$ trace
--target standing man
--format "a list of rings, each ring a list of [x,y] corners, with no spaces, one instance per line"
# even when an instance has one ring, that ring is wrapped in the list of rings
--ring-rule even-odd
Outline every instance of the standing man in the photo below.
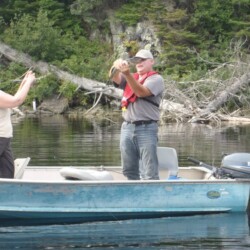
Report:
[[[131,75],[129,64],[127,61],[121,59],[117,59],[112,66],[110,74],[113,81],[121,87],[124,91],[121,104],[123,112],[122,114],[124,119],[121,129],[120,147],[123,170],[123,174],[130,180],[137,180],[141,179],[150,180],[155,180],[159,179],[158,160],[157,156],[158,134],[158,125],[157,123],[160,117],[160,111],[159,107],[162,97],[164,89],[164,81],[161,75],[154,71],[153,72],[154,59],[152,54],[149,50],[141,49],[130,61],[135,64],[137,72]]]
[[[10,143],[13,135],[13,130],[11,120],[11,108],[17,107],[23,103],[32,85],[35,81],[35,75],[32,71],[28,71],[25,76],[21,83],[19,88],[15,95],[11,95],[4,92],[0,90],[0,178],[14,178],[14,161],[11,147]]]

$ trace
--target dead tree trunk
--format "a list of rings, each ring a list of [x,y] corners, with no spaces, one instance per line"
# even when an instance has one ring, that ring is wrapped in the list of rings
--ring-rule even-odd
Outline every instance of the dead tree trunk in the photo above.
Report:
[[[122,96],[122,90],[116,88],[111,86],[107,86],[107,84],[89,79],[82,77],[77,76],[61,70],[54,66],[44,62],[39,61],[37,62],[33,61],[31,57],[23,53],[17,51],[11,48],[5,44],[0,42],[0,53],[4,55],[8,59],[20,63],[28,68],[32,68],[42,74],[47,74],[51,73],[55,75],[58,79],[71,82],[79,87],[83,88],[89,91],[98,92],[104,92],[104,94],[120,99]]]
[[[232,96],[238,92],[244,87],[250,84],[250,73],[246,73],[239,78],[234,81],[232,85],[229,86],[224,90],[218,94],[216,98],[214,98],[214,100],[210,102],[206,108],[201,110],[198,114],[189,121],[191,122],[196,122],[199,120],[208,116],[212,113],[216,111],[229,100],[231,96]]]

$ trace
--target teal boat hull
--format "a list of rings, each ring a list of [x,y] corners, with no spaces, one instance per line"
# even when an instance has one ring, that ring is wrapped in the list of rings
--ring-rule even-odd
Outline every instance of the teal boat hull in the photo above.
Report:
[[[173,181],[120,181],[122,182],[110,181],[99,182],[91,181],[71,181],[49,182],[26,181],[20,180],[6,180],[2,179],[0,182],[0,225],[29,224],[39,224],[78,223],[94,221],[121,220],[139,218],[153,218],[171,216],[176,216],[217,213],[225,213],[246,212],[249,200],[249,195],[250,181],[246,180],[232,180],[192,181],[179,180]]]

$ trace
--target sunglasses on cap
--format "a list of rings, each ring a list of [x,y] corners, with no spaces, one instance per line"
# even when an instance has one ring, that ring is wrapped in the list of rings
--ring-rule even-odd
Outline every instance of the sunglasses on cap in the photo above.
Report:
[[[149,59],[149,58],[134,57],[129,59],[128,58],[128,62],[133,64],[137,64],[145,61]]]
[[[134,61],[135,64],[137,64],[145,61],[149,59],[147,58],[135,58]]]

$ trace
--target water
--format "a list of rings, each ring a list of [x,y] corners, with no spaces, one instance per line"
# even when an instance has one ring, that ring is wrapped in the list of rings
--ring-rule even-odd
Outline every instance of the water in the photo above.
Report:
[[[0,228],[0,248],[5,250],[22,249],[28,250],[31,249],[81,249],[104,250],[112,249],[123,250],[127,249],[146,250],[167,250],[184,249],[182,250],[197,249],[203,250],[210,249],[224,249],[228,250],[249,249],[250,243],[248,219],[245,214],[236,214],[232,215],[226,214],[220,214],[218,215],[200,216],[178,217],[156,219],[119,221],[88,223],[77,225],[59,225],[28,227],[16,227]]]
[[[14,122],[14,137],[12,144],[15,157],[31,156],[31,164],[40,166],[45,165],[69,165],[73,166],[90,165],[120,165],[119,139],[120,135],[120,123],[115,123],[105,120],[102,122],[73,119],[69,119],[62,116],[54,116],[50,117],[43,117],[31,119],[25,119],[18,122]],[[187,161],[188,156],[192,156],[209,164],[214,165],[220,165],[223,153],[242,152],[246,152],[250,151],[250,126],[241,126],[231,125],[215,128],[206,125],[186,124],[167,124],[160,127],[159,134],[159,146],[163,146],[174,147],[177,151],[179,158],[179,165],[184,166],[192,164]]]
[[[96,250],[109,249],[123,250],[128,249],[144,250],[151,249],[161,250],[168,249],[220,249],[233,250],[250,248],[250,242],[248,216],[244,213],[239,214],[225,214],[155,219],[86,223],[78,225],[63,225],[15,227],[0,227],[0,249],[92,249]],[[114,123],[107,120],[102,122],[71,119],[61,116],[52,116],[14,121],[14,137],[12,143],[13,150],[16,157],[22,157],[31,156],[31,164],[40,166],[65,165],[77,166],[84,165],[120,165],[119,145],[120,123]],[[160,128],[159,139],[159,145],[173,147],[177,149],[180,165],[191,165],[187,160],[187,156],[192,156],[209,164],[220,165],[222,153],[243,152],[249,152],[250,125],[230,125],[214,128],[204,125],[184,124],[167,124]]]

